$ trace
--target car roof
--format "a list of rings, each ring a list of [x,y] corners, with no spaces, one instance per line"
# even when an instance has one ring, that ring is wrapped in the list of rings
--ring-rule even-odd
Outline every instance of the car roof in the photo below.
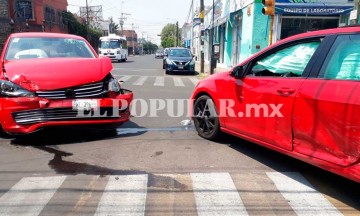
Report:
[[[41,37],[60,38],[77,39],[84,40],[84,38],[76,35],[68,34],[56,33],[38,32],[27,32],[23,33],[14,33],[9,37]]]
[[[336,34],[340,34],[353,33],[360,32],[360,26],[351,26],[347,27],[343,27],[330,29],[313,31],[308,32],[295,35],[287,38],[282,41],[289,41],[303,38],[310,37],[322,36],[327,35]]]

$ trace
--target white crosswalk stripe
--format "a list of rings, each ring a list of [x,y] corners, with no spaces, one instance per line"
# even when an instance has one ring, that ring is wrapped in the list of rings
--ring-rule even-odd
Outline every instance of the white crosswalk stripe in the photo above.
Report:
[[[196,84],[200,81],[196,78],[194,77],[190,77],[192,78],[189,78],[191,82],[195,85],[198,85]]]
[[[118,79],[121,81],[124,81],[125,82],[129,80],[129,79],[133,77],[131,76],[122,76]]]
[[[155,81],[154,86],[164,86],[165,78],[163,77],[156,77]]]
[[[174,85],[178,87],[184,87],[185,86],[181,78],[177,77],[174,77],[173,79],[174,81]]]
[[[66,178],[65,176],[56,176],[54,177],[28,177],[21,180],[15,185],[5,194],[0,198],[0,215],[3,216],[11,215],[34,216],[39,215],[42,210],[46,205]]]
[[[273,181],[277,188],[284,197],[289,203],[297,215],[302,216],[311,216],[315,215],[320,216],[337,216],[342,215],[331,203],[312,187],[310,183],[301,175],[298,173],[290,172],[286,173],[270,172],[272,173],[267,173],[268,177]]]
[[[229,173],[192,173],[191,176],[193,183],[193,188],[195,196],[196,204],[199,216],[209,216],[216,215],[220,216],[227,215],[248,215],[245,207],[234,184],[232,179]]]
[[[139,77],[137,80],[137,81],[134,82],[133,85],[137,85],[140,86],[144,84],[147,79],[147,77],[145,76],[141,76],[143,77]]]
[[[84,206],[76,210],[76,215],[85,215],[84,211],[91,215],[120,215],[133,216],[149,214],[154,215],[165,215],[172,213],[181,215],[182,208],[192,208],[191,213],[201,216],[224,215],[250,215],[264,211],[264,209],[275,212],[280,210],[285,215],[310,216],[314,215],[335,216],[342,215],[341,211],[325,197],[312,186],[300,173],[292,172],[285,173],[269,172],[259,175],[253,174],[251,179],[260,186],[253,189],[248,187],[247,183],[241,175],[225,173],[157,174],[111,175],[106,178],[97,178],[96,183],[92,181],[91,185],[102,185],[96,189],[82,188],[75,188],[87,191],[90,195],[85,197],[88,202],[84,202],[82,194],[78,199],[73,199],[74,205],[63,206],[64,195],[68,193],[70,182],[75,179],[64,176],[42,177],[24,177],[0,197],[0,216],[15,215],[36,216],[41,214],[46,215],[54,209],[59,208],[68,208],[71,212],[74,206]],[[258,200],[266,200],[267,203],[257,205]],[[91,201],[91,194],[93,194],[95,200]],[[270,207],[265,207],[261,205],[270,205]],[[96,199],[95,190],[98,194]],[[275,194],[277,198],[273,200]],[[280,206],[276,206],[280,202]]]
[[[110,215],[139,216],[145,214],[145,210],[148,175],[128,175],[126,176],[111,176],[105,189],[102,197],[100,201],[95,215],[98,216],[103,215],[105,216]]]
[[[154,80],[152,79],[147,79],[150,78],[155,78],[155,83],[154,81],[153,85],[158,87],[165,86],[165,81],[169,79],[173,80],[174,86],[177,87],[185,87],[184,80],[190,80],[190,82],[194,85],[198,85],[196,84],[200,81],[195,77],[189,77],[185,78],[175,77],[152,76],[147,76],[129,75],[115,75],[116,79],[117,77],[119,81],[123,81],[125,84],[129,84],[129,80],[134,79],[132,78],[137,79],[131,84],[137,86],[141,86],[145,84],[147,80]]]

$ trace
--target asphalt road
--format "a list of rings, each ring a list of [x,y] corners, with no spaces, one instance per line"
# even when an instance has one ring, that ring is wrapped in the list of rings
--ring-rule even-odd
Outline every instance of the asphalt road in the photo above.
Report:
[[[189,119],[185,113],[177,117],[170,117],[167,110],[158,111],[154,117],[150,111],[140,115],[141,110],[139,105],[135,110],[136,114],[129,122],[124,124],[115,131],[105,131],[100,128],[91,130],[84,128],[47,129],[35,134],[15,139],[0,139],[0,215],[170,215],[360,215],[360,185],[312,166],[232,136],[224,136],[220,142],[212,142],[199,138],[192,125],[182,125],[181,122]],[[123,80],[123,87],[133,91],[137,100],[151,103],[150,101],[170,101],[174,99],[188,99],[196,83],[196,76],[188,75],[166,75],[162,69],[161,59],[154,59],[153,55],[129,57],[127,63],[114,63],[113,73],[118,79]]]

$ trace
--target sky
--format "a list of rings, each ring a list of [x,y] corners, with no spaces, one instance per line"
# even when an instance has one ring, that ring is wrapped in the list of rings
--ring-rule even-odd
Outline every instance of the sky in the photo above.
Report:
[[[103,17],[105,20],[111,17],[118,23],[121,16],[121,10],[123,13],[132,14],[126,16],[127,20],[125,20],[124,27],[125,30],[132,29],[131,24],[134,24],[134,29],[137,33],[139,38],[143,35],[145,39],[148,39],[159,45],[161,40],[158,35],[160,34],[162,29],[166,24],[179,22],[179,28],[185,23],[189,13],[192,0],[88,0],[89,6],[95,6],[102,5],[103,13]],[[68,0],[68,10],[74,13],[79,13],[79,6],[86,6],[86,0]]]

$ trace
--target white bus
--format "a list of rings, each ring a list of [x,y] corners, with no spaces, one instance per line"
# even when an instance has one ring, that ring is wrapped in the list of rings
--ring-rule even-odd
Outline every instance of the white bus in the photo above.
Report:
[[[124,62],[126,61],[128,56],[128,52],[127,41],[125,37],[119,36],[114,34],[110,34],[109,36],[100,37],[99,42],[99,47],[98,52],[99,50],[99,56],[106,56],[113,60]]]

